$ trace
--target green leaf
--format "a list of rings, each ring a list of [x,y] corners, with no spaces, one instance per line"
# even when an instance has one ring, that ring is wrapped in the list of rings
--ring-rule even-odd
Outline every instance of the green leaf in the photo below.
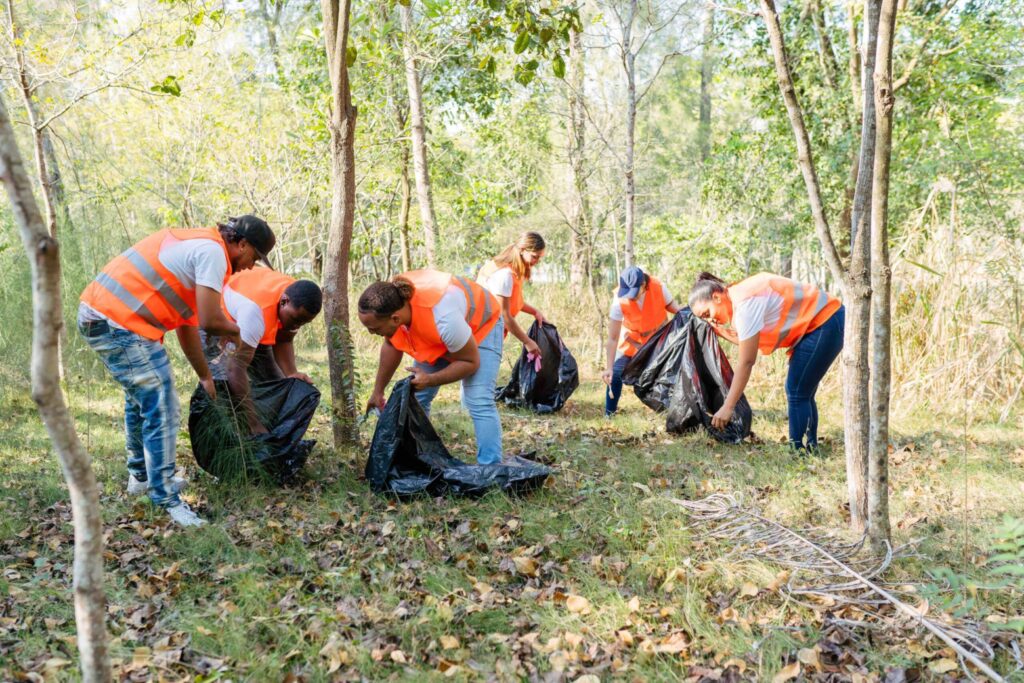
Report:
[[[925,265],[908,259],[903,259],[908,263],[928,272],[940,277],[943,277],[943,275],[937,271],[930,267]]]
[[[535,59],[527,62],[522,67],[532,72],[536,71],[539,66],[539,62]]]
[[[530,37],[529,33],[524,30],[518,34],[514,46],[514,51],[516,54],[520,54],[525,51],[529,43]]]
[[[357,49],[355,46],[349,45],[346,50],[346,63],[349,68],[356,62],[357,53]]]
[[[553,59],[552,64],[552,68],[554,75],[558,78],[564,78],[566,71],[566,66],[561,54],[556,54]]]
[[[545,44],[548,43],[553,36],[554,32],[551,28],[547,27],[540,30],[539,35],[541,42]]]
[[[168,76],[161,82],[153,85],[150,89],[151,91],[170,95],[178,98],[182,94],[181,85],[176,76]]]

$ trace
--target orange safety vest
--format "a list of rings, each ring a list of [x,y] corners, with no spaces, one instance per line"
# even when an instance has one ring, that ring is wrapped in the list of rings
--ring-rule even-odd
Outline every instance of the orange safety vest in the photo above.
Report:
[[[232,271],[227,247],[217,228],[197,229],[163,229],[145,238],[110,261],[82,293],[80,300],[115,323],[145,338],[160,342],[165,333],[182,326],[198,324],[196,309],[196,291],[185,286],[160,263],[159,256],[161,251],[182,241],[196,239],[210,239],[222,247],[227,265],[225,283]]]
[[[477,283],[486,286],[486,282],[489,277],[504,268],[511,270],[513,281],[513,288],[509,297],[511,315],[514,317],[522,311],[524,304],[523,291],[523,281],[510,266],[499,266],[493,260],[489,260],[481,269],[477,278]]]
[[[767,355],[779,348],[791,348],[805,335],[815,330],[827,321],[841,305],[840,300],[813,285],[801,283],[788,278],[768,273],[760,273],[727,287],[734,306],[746,299],[771,291],[781,296],[784,301],[778,322],[772,330],[760,332],[758,344],[761,353]]]
[[[278,314],[278,306],[282,295],[289,286],[294,283],[295,279],[285,274],[261,267],[257,267],[233,275],[225,285],[234,292],[247,298],[261,308],[264,321],[264,334],[259,343],[265,345],[274,345],[280,325]],[[222,306],[226,315],[235,322],[238,323],[229,312],[222,298]]]
[[[622,355],[629,357],[634,356],[639,349],[668,318],[662,284],[653,277],[649,277],[642,307],[633,299],[620,298],[620,304],[623,315],[622,328],[618,348]]]
[[[408,326],[402,325],[390,339],[392,345],[420,362],[431,364],[449,352],[438,332],[432,309],[441,299],[451,285],[458,285],[463,291],[467,300],[466,320],[477,343],[482,342],[500,318],[501,312],[496,298],[485,288],[462,277],[434,270],[425,269],[406,272],[397,276],[411,281],[415,289],[410,305],[412,310],[412,320]]]

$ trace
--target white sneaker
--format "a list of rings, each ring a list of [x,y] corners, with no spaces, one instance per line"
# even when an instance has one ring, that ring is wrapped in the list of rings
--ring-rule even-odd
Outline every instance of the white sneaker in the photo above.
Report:
[[[148,481],[140,480],[137,479],[130,473],[127,488],[127,493],[131,496],[137,496],[146,493],[148,489]],[[187,480],[180,477],[173,476],[170,487],[173,493],[180,493],[188,483]]]
[[[173,521],[180,526],[185,527],[199,527],[207,524],[207,521],[198,516],[185,502],[181,502],[174,506],[166,508],[166,511]]]

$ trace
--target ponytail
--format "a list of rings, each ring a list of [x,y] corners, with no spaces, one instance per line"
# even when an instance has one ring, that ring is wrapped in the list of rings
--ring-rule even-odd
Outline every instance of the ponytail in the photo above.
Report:
[[[690,292],[688,302],[691,308],[698,304],[707,302],[711,300],[713,294],[726,292],[728,286],[726,282],[720,278],[708,272],[701,272],[697,277],[696,281]]]
[[[370,285],[361,295],[358,301],[358,309],[360,314],[373,314],[379,318],[388,317],[404,307],[406,303],[410,301],[414,294],[415,288],[412,282],[400,276],[396,276],[389,282],[377,282]]]

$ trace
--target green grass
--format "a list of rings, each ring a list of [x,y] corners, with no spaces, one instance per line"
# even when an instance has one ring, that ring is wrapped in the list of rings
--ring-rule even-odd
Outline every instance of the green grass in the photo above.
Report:
[[[837,453],[818,459],[793,459],[780,444],[786,424],[775,402],[779,392],[766,381],[751,392],[761,445],[723,446],[699,434],[670,438],[661,421],[626,392],[622,413],[611,422],[602,419],[596,372],[583,361],[585,381],[564,414],[544,417],[502,409],[508,452],[536,450],[554,461],[554,473],[545,489],[520,500],[493,493],[479,500],[425,499],[397,502],[371,494],[361,476],[366,450],[333,451],[325,408],[316,417],[311,434],[320,442],[298,487],[217,483],[196,468],[183,435],[178,461],[192,478],[185,498],[213,522],[202,530],[176,531],[145,500],[126,497],[120,400],[113,385],[96,372],[80,378],[71,388],[72,404],[100,480],[108,540],[107,579],[113,656],[124,675],[170,680],[282,680],[289,671],[306,680],[447,680],[515,680],[562,669],[569,681],[589,672],[606,679],[679,681],[741,659],[745,678],[766,680],[821,637],[822,613],[794,605],[769,589],[752,598],[736,594],[746,581],[766,588],[779,568],[724,557],[729,549],[706,540],[662,495],[698,497],[713,491],[735,492],[786,524],[845,528],[845,466]],[[61,474],[30,399],[7,394],[0,454],[0,594],[0,680],[51,666],[54,680],[76,679],[70,594],[71,526]],[[977,575],[990,531],[1002,514],[1024,516],[1024,463],[1020,428],[972,424],[966,449],[955,420],[914,417],[897,420],[895,443],[916,445],[892,456],[892,517],[897,543],[916,542],[916,555],[896,562],[891,578],[913,582],[938,565]],[[861,635],[842,646],[864,658],[860,671],[879,673],[892,666],[925,664],[942,653],[934,642],[911,648],[907,639],[881,641]],[[471,459],[472,425],[458,406],[457,388],[444,388],[436,404],[435,423],[456,456]],[[974,607],[979,612],[1021,613],[1021,596],[1011,591],[983,591]],[[822,431],[841,452],[839,407],[834,385],[822,392]],[[681,652],[657,652],[679,633],[687,645]],[[569,610],[568,595],[587,598],[589,610]],[[316,379],[326,386],[326,367],[310,354]],[[515,558],[531,558],[536,572],[517,572]],[[181,374],[181,394],[186,404],[193,382]]]

